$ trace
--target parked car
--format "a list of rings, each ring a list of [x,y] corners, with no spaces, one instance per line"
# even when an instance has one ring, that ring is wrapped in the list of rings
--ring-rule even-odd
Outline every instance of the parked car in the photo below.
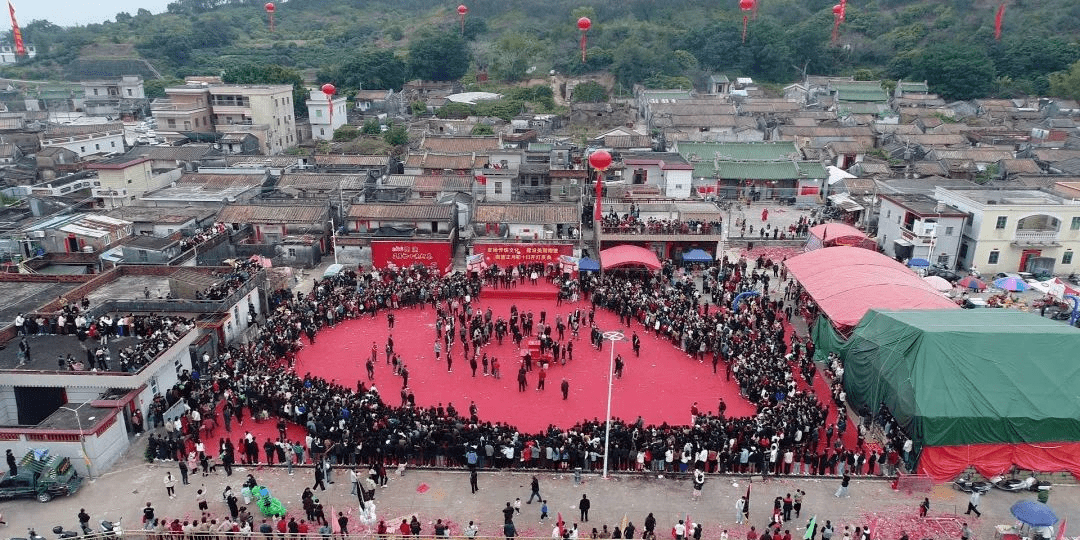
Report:
[[[46,452],[30,451],[19,461],[17,474],[13,476],[6,473],[0,474],[0,499],[35,498],[41,502],[47,502],[57,496],[73,495],[81,487],[83,480],[67,457],[51,456]]]
[[[926,276],[938,276],[952,283],[959,281],[964,276],[939,264],[930,265],[926,270]]]

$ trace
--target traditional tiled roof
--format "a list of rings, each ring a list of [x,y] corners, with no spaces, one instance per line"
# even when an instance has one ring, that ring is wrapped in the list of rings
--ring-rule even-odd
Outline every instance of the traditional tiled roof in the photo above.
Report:
[[[409,220],[438,221],[451,220],[455,211],[455,205],[447,204],[353,204],[349,210],[348,217],[353,219],[368,220]]]
[[[547,204],[543,205],[487,204],[481,204],[476,207],[475,222],[480,223],[548,224],[575,223],[579,221],[580,215],[576,205]]]

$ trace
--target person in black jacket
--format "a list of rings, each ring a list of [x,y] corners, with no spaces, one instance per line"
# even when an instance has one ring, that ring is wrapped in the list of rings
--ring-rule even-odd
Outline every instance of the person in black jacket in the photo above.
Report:
[[[579,502],[580,518],[582,522],[588,522],[588,515],[591,504],[590,500],[587,497],[587,495],[583,494],[582,498]]]

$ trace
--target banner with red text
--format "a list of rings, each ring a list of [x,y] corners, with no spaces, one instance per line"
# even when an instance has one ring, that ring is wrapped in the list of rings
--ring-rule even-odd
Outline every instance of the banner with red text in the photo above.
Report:
[[[440,272],[452,266],[452,244],[448,241],[443,242],[427,241],[371,241],[372,263],[375,268],[384,268],[392,264],[398,267],[407,267],[417,264],[436,267]]]
[[[504,267],[523,263],[528,264],[540,263],[545,264],[558,264],[560,256],[573,254],[573,244],[538,244],[516,243],[500,243],[482,244],[478,243],[473,246],[474,254],[483,254],[487,265],[497,265]]]

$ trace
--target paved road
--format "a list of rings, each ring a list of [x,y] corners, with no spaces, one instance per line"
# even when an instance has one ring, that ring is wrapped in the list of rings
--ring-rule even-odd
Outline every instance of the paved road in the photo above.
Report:
[[[0,537],[22,536],[30,525],[51,540],[51,527],[59,523],[72,530],[77,527],[76,513],[85,506],[96,525],[99,519],[124,519],[125,527],[138,527],[142,505],[152,501],[159,517],[196,518],[195,491],[203,484],[210,494],[210,511],[219,515],[228,510],[219,497],[226,484],[237,490],[249,471],[292,511],[300,510],[299,494],[313,483],[312,469],[299,469],[290,477],[284,469],[236,470],[231,478],[220,472],[205,478],[193,474],[189,486],[178,486],[176,500],[166,498],[162,478],[169,469],[178,477],[175,463],[148,464],[141,459],[143,445],[140,440],[112,471],[88,483],[77,495],[43,504],[30,500],[4,502],[1,508],[8,523]],[[709,477],[700,500],[692,500],[690,480],[637,475],[613,476],[606,480],[595,474],[585,474],[583,483],[576,486],[572,474],[539,473],[542,494],[548,500],[552,517],[561,512],[568,524],[578,520],[577,504],[584,493],[593,501],[588,527],[615,526],[627,519],[640,529],[647,512],[655,513],[659,538],[665,539],[676,519],[689,514],[691,521],[704,523],[704,539],[716,539],[725,527],[735,538],[745,538],[745,528],[734,524],[734,503],[746,491],[746,477]],[[895,539],[902,528],[915,540],[925,537],[948,538],[960,527],[952,517],[966,509],[967,497],[944,483],[930,489],[931,517],[945,518],[921,522],[914,515],[923,495],[894,492],[887,481],[879,479],[857,479],[852,482],[850,498],[837,499],[832,495],[840,482],[834,478],[782,478],[752,485],[751,523],[760,529],[769,519],[772,498],[802,488],[807,494],[802,518],[785,525],[798,539],[809,515],[853,526],[875,521],[881,538]],[[482,472],[479,478],[480,492],[470,495],[467,472],[407,470],[404,476],[392,475],[388,486],[376,493],[377,516],[392,524],[413,513],[419,514],[426,535],[431,533],[434,519],[450,520],[454,535],[470,520],[478,521],[482,534],[501,534],[501,508],[516,497],[528,498],[531,472]],[[972,521],[977,538],[993,539],[994,524],[1013,522],[1007,510],[1014,501],[1034,495],[992,492],[983,498],[983,518]],[[326,508],[351,514],[351,531],[359,527],[356,499],[350,495],[347,472],[335,472],[335,483],[318,494]],[[1050,505],[1073,522],[1080,525],[1080,488],[1063,485],[1054,487]],[[539,524],[539,504],[522,504],[522,514],[514,519],[520,536],[550,537],[551,523]],[[931,534],[941,526],[949,533]]]

